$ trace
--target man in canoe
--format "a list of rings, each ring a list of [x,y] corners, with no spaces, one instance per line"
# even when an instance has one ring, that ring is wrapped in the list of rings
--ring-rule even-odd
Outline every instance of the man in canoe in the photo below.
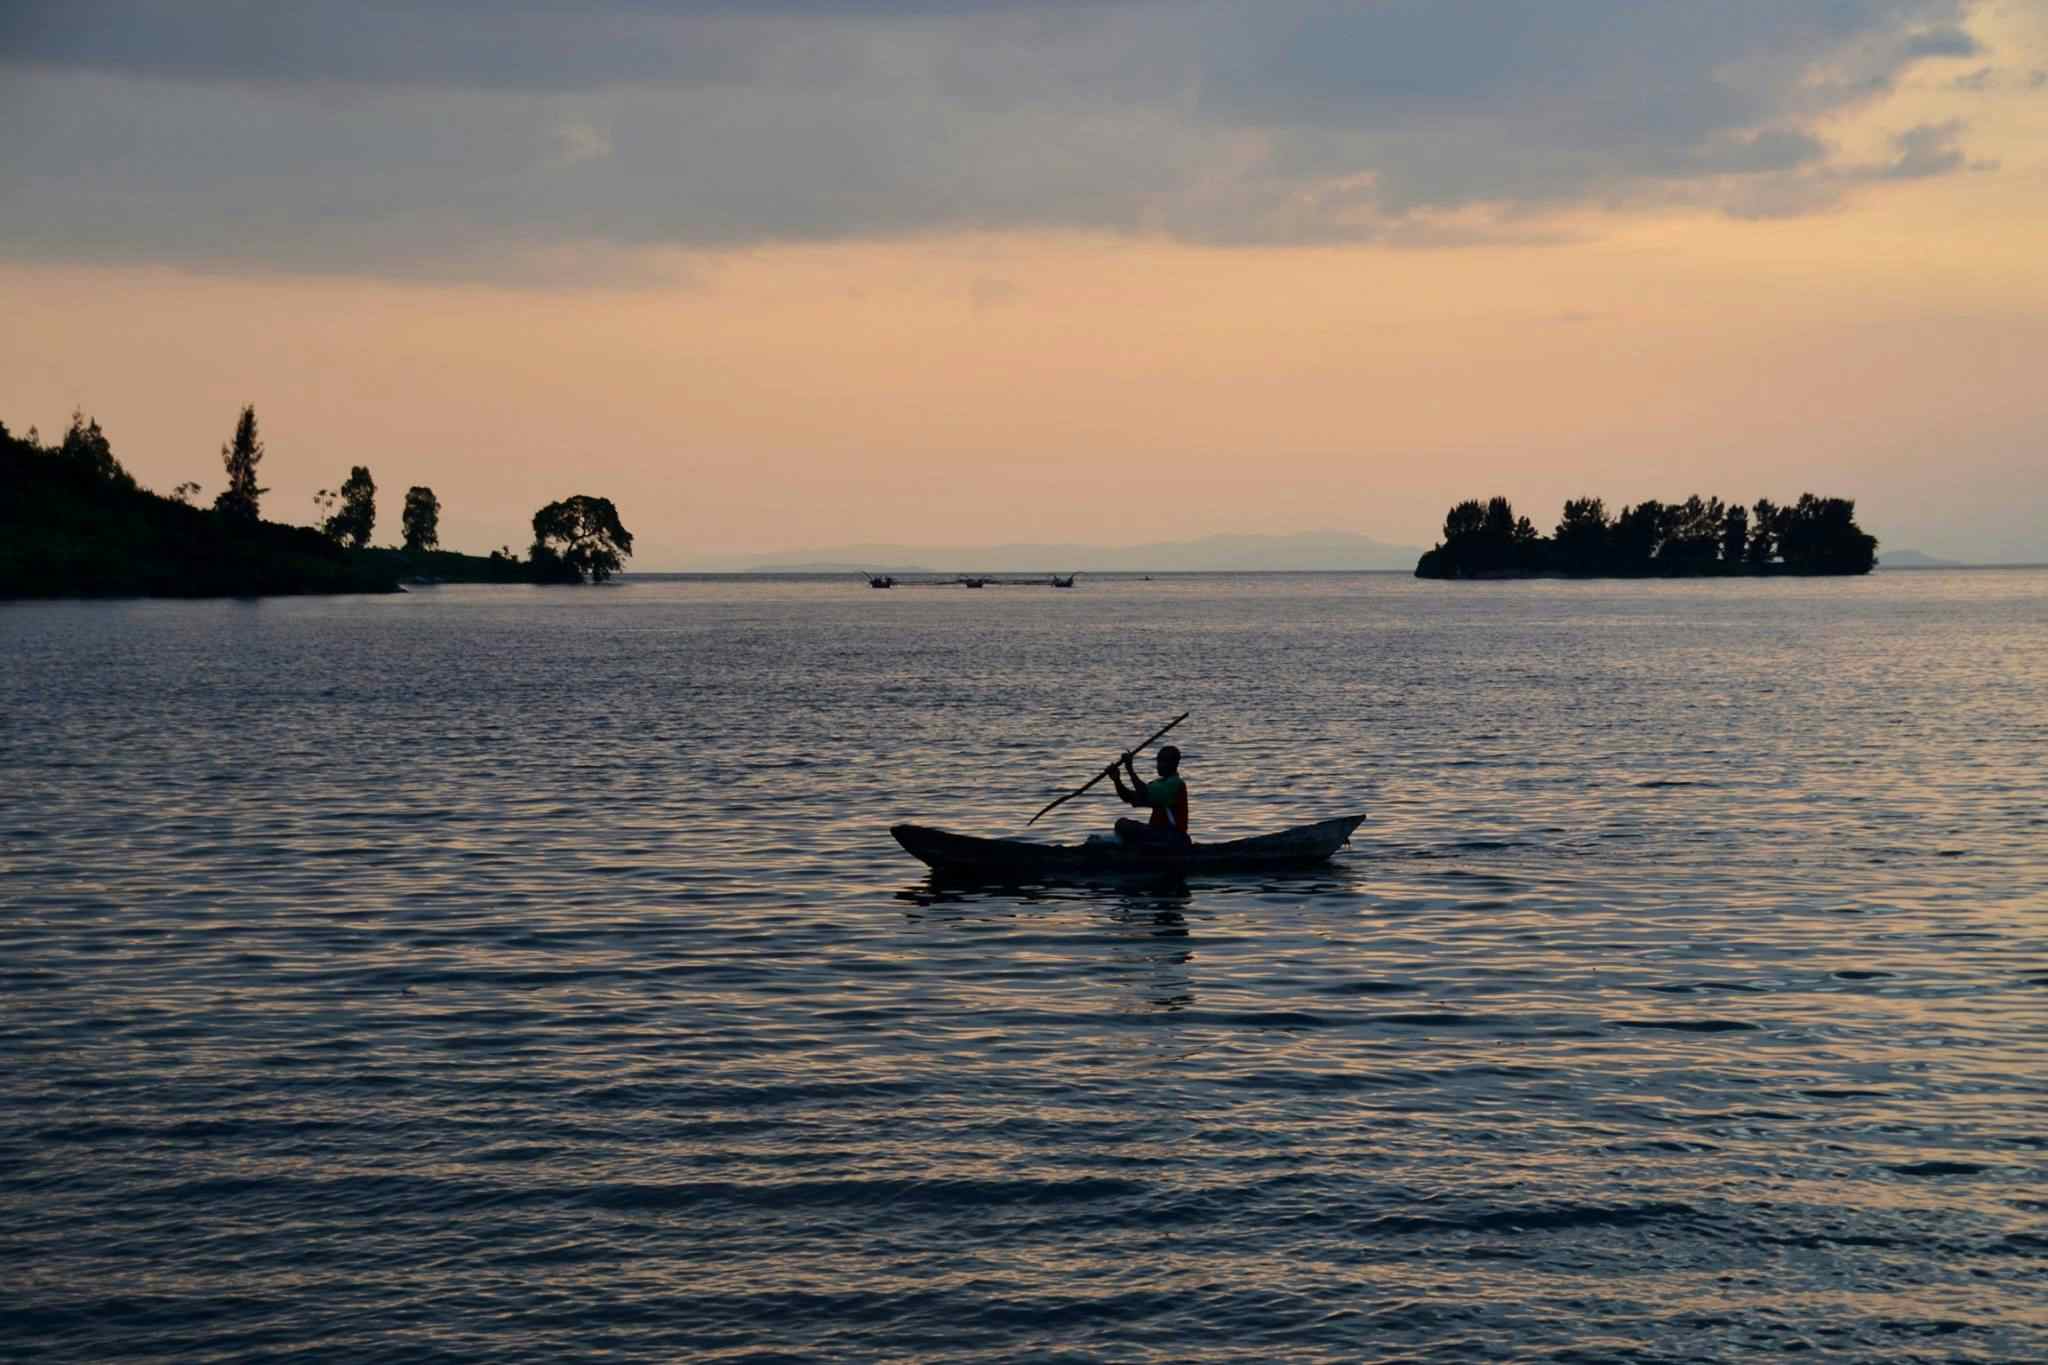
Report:
[[[1188,844],[1188,787],[1179,774],[1181,752],[1176,746],[1166,745],[1159,750],[1156,761],[1159,779],[1141,783],[1133,765],[1133,754],[1125,751],[1120,760],[1123,772],[1129,772],[1130,784],[1127,788],[1117,762],[1105,770],[1114,783],[1118,795],[1127,805],[1151,809],[1149,824],[1128,818],[1117,819],[1115,827],[1118,838],[1126,843],[1159,846],[1184,846]]]

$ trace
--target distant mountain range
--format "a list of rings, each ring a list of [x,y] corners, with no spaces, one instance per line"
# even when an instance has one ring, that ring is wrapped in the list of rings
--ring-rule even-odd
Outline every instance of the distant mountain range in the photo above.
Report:
[[[1961,562],[1937,558],[1913,549],[1887,550],[1880,547],[1878,554],[1878,568],[1916,568],[1961,567]]]
[[[686,564],[684,569],[709,572],[832,572],[919,573],[1034,572],[1413,570],[1421,549],[1387,544],[1352,532],[1322,531],[1290,534],[1221,534],[1194,539],[1113,546],[1055,543],[1012,543],[985,547],[866,544],[816,548],[771,555],[703,556]]]

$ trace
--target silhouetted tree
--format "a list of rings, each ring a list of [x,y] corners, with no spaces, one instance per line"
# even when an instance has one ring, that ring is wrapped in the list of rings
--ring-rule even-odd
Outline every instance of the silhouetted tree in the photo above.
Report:
[[[1759,499],[1754,505],[1754,517],[1746,557],[1748,562],[1754,564],[1767,564],[1776,557],[1779,510],[1770,499]]]
[[[1485,526],[1487,508],[1476,500],[1467,500],[1454,505],[1446,515],[1443,534],[1446,544],[1462,536],[1478,532]]]
[[[110,443],[95,419],[87,419],[81,411],[74,410],[69,427],[55,453],[62,463],[82,485],[106,484],[131,493],[137,489],[137,483],[113,454]]]
[[[1610,537],[1610,565],[1624,572],[1643,572],[1662,547],[1670,518],[1664,505],[1656,500],[1646,500],[1632,507],[1625,507],[1616,519]]]
[[[1515,527],[1515,515],[1510,500],[1503,496],[1496,496],[1489,499],[1486,505],[1482,528],[1485,533],[1505,541],[1511,541]]]
[[[1696,494],[1669,510],[1666,539],[1657,554],[1660,559],[1695,565],[1713,561],[1718,557],[1726,509],[1719,498],[1703,499]]]
[[[633,536],[622,526],[615,507],[609,499],[578,495],[542,507],[533,517],[534,542],[529,556],[541,576],[588,578],[599,583],[620,570],[623,558],[631,555]]]
[[[1569,572],[1595,573],[1605,566],[1609,551],[1610,520],[1603,500],[1596,498],[1581,498],[1567,501],[1553,536],[1559,566]]]
[[[1809,573],[1864,573],[1874,566],[1877,540],[1855,525],[1853,499],[1822,498],[1805,492],[1792,508],[1781,510],[1778,536],[1779,552],[1789,569]]]
[[[1456,504],[1446,515],[1444,543],[1425,555],[1428,576],[1467,576],[1512,570],[1534,571],[1545,566],[1548,544],[1527,517],[1517,517],[1508,498],[1495,496],[1483,504],[1472,499]]]
[[[1529,572],[1539,571],[1549,566],[1549,544],[1529,519],[1524,516],[1517,519],[1511,534],[1510,559],[1516,569]]]
[[[349,477],[336,493],[323,489],[315,494],[315,504],[323,509],[334,509],[321,528],[330,539],[360,549],[368,545],[373,531],[375,519],[375,485],[367,466],[353,466]]]
[[[1788,571],[1807,574],[1867,572],[1875,563],[1876,541],[1854,524],[1854,501],[1808,494],[1788,508],[1759,499],[1754,520],[1745,508],[1694,495],[1682,503],[1666,504],[1652,498],[1624,509],[1611,520],[1600,498],[1567,500],[1553,538],[1546,539],[1502,497],[1457,503],[1445,519],[1445,541],[1423,555],[1415,570],[1420,577],[1474,577],[1509,571],[1624,575],[1666,575],[1741,571],[1746,558],[1750,572],[1761,571],[1781,554]]]
[[[258,518],[260,496],[269,490],[257,486],[255,469],[265,453],[259,437],[254,405],[246,405],[241,412],[231,442],[222,446],[221,453],[227,476],[227,486],[216,498],[215,507],[228,520],[241,523],[254,523]]]
[[[1560,541],[1586,536],[1595,531],[1604,534],[1611,522],[1603,500],[1595,497],[1566,500],[1555,534]]]
[[[176,501],[189,505],[192,499],[198,495],[201,490],[201,485],[195,481],[184,481],[174,487],[172,496]]]
[[[1749,536],[1748,511],[1738,503],[1727,508],[1724,517],[1721,544],[1721,557],[1723,562],[1733,565],[1742,563],[1745,559]]]
[[[104,432],[81,414],[63,440],[46,449],[38,443],[0,438],[0,596],[204,596],[336,591],[387,591],[396,587],[394,572],[373,564],[357,564],[313,529],[238,519],[190,505],[185,497],[164,496],[142,489],[115,458]]]
[[[414,486],[407,491],[402,516],[403,540],[405,549],[416,552],[438,547],[438,519],[440,504],[430,487]]]

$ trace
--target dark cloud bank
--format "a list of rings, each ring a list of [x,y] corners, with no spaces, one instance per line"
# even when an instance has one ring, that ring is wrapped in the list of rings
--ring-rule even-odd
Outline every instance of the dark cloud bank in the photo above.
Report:
[[[1818,120],[1884,92],[1916,61],[1980,57],[1960,0],[1545,0],[1382,0],[1378,3],[947,3],[943,0],[793,0],[765,3],[352,3],[310,0],[205,5],[159,0],[20,1],[0,8],[0,112],[14,132],[0,147],[0,250],[22,255],[380,269],[555,242],[727,244],[1013,227],[1163,234],[1201,242],[1452,241],[1507,232],[1546,209],[1574,203],[1707,203],[1742,215],[1814,211],[1858,181],[1947,173],[1969,167],[1959,122],[1899,130],[1893,157],[1867,166],[1844,161],[1814,131]]]

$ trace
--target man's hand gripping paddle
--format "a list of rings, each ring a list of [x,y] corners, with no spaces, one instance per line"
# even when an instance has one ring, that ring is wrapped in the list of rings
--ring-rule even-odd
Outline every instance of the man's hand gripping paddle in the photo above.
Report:
[[[1107,776],[1109,770],[1105,769],[1096,774],[1090,781],[1074,791],[1053,801],[1027,821],[1027,828],[1044,815],[1061,805],[1085,793]],[[1160,739],[1191,714],[1184,712],[1122,756],[1119,761],[1135,757]]]

